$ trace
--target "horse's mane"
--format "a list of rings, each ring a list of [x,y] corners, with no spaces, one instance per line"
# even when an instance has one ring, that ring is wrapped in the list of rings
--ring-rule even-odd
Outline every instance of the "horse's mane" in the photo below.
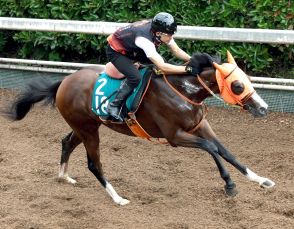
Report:
[[[190,64],[191,66],[199,69],[199,72],[203,72],[201,71],[205,68],[214,68],[212,62],[216,62],[216,63],[220,64],[220,58],[216,56],[210,56],[210,55],[206,53],[202,53],[198,52],[193,54],[189,62],[189,66]]]

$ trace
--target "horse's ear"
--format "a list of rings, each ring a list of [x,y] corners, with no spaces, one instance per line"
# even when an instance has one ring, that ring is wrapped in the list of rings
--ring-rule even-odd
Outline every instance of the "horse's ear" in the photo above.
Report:
[[[222,66],[218,64],[215,62],[213,62],[213,66],[218,70],[221,72],[223,71],[223,70]]]
[[[237,65],[231,53],[227,50],[227,55],[228,63],[230,63],[236,65]]]
[[[220,74],[219,74],[223,79],[224,75],[224,70],[225,70],[223,66],[218,64],[219,63],[214,62],[212,63],[213,65],[216,69],[217,70],[218,70]]]

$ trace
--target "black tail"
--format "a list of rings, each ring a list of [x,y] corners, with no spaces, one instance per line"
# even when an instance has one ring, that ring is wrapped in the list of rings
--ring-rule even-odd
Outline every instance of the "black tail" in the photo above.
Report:
[[[39,78],[29,82],[26,88],[18,97],[13,103],[9,110],[5,112],[8,117],[9,118],[15,121],[23,119],[33,106],[34,104],[39,102],[45,99],[44,104],[47,105],[52,104],[53,107],[55,104],[56,94],[59,87],[62,81],[54,82],[48,79],[44,78]]]

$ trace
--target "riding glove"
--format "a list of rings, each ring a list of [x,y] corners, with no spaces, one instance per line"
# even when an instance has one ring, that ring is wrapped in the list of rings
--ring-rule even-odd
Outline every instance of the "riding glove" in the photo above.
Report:
[[[201,72],[200,69],[200,68],[193,66],[192,67],[189,63],[185,68],[185,71],[190,74],[195,75],[199,74]]]

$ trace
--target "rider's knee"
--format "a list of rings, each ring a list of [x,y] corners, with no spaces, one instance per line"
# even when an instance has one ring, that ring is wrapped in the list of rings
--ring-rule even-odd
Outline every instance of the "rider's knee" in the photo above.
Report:
[[[134,88],[137,87],[140,82],[140,78],[142,77],[136,75],[132,75],[134,76],[128,77],[128,79],[129,85]]]

